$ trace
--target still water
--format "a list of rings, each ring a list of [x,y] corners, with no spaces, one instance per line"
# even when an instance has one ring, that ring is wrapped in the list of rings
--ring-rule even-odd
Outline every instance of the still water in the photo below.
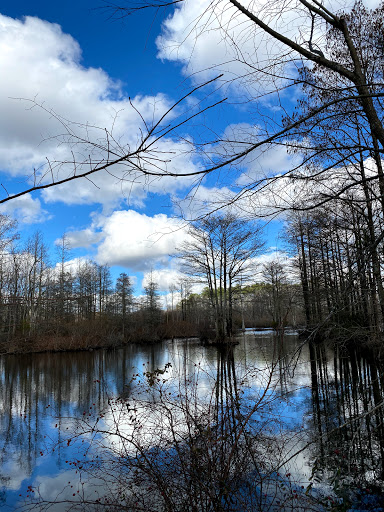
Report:
[[[114,351],[105,351],[1,357],[0,473],[1,477],[0,510],[13,511],[25,507],[43,511],[49,502],[58,502],[48,510],[65,511],[74,503],[88,500],[90,492],[102,496],[104,483],[99,474],[93,473],[91,486],[81,472],[88,460],[96,461],[99,447],[116,449],[111,435],[101,443],[105,431],[116,429],[121,422],[118,407],[113,404],[116,397],[128,398],[139,391],[131,382],[145,381],[145,372],[167,380],[167,394],[177,394],[181,380],[191,383],[198,376],[194,398],[204,401],[223,400],[223,385],[227,395],[241,391],[244,407],[252,408],[259,401],[262,405],[253,414],[252,421],[272,438],[278,439],[280,468],[298,488],[307,488],[316,469],[314,485],[327,490],[336,471],[356,480],[380,482],[384,435],[376,427],[382,424],[382,408],[376,407],[382,400],[382,379],[374,361],[368,361],[350,353],[337,353],[326,347],[314,347],[300,341],[295,333],[289,333],[282,339],[278,339],[269,331],[254,331],[240,336],[238,345],[234,347],[230,365],[223,365],[222,356],[215,347],[202,347],[197,340],[177,340],[149,346],[133,345]],[[85,435],[79,436],[79,424],[89,427]],[[342,425],[353,416],[359,419],[347,426]],[[344,453],[344,446],[348,446],[348,458]],[[96,424],[98,435],[93,434]],[[168,366],[168,372],[161,373]]]

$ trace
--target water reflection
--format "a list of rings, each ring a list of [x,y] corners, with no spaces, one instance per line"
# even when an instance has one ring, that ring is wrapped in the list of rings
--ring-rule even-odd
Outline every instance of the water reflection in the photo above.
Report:
[[[0,460],[1,510],[15,510],[17,503],[32,495],[27,486],[40,483],[40,489],[53,500],[65,485],[65,499],[79,500],[80,493],[78,468],[65,461],[95,457],[95,449],[86,440],[79,446],[72,437],[77,420],[86,418],[89,425],[108,425],[111,397],[130,397],[134,390],[130,380],[135,376],[141,380],[144,372],[153,372],[171,362],[173,379],[167,385],[173,394],[181,378],[186,381],[198,373],[198,392],[212,407],[214,425],[218,425],[221,431],[214,434],[221,439],[219,456],[223,465],[246,416],[254,409],[249,425],[265,439],[274,437],[279,446],[278,458],[275,444],[273,448],[278,465],[300,451],[289,467],[296,484],[307,485],[313,469],[320,478],[350,478],[364,486],[369,482],[380,482],[383,476],[384,442],[382,402],[383,398],[383,372],[378,362],[358,351],[332,350],[324,345],[305,344],[301,346],[296,336],[276,337],[270,332],[246,332],[239,340],[239,345],[229,350],[220,351],[213,347],[203,347],[193,340],[179,340],[151,346],[128,346],[121,350],[0,357],[1,429]],[[68,504],[64,503],[54,510],[66,510]],[[261,507],[260,494],[254,506]]]
[[[371,352],[355,348],[350,349],[339,347],[332,351],[323,345],[310,344],[312,392],[313,424],[312,435],[314,439],[313,448],[313,456],[315,460],[315,466],[318,472],[326,472],[335,485],[340,487],[343,483],[352,487],[364,489],[369,487],[377,492],[383,480],[384,458],[383,401],[383,369],[379,361],[374,358]]]

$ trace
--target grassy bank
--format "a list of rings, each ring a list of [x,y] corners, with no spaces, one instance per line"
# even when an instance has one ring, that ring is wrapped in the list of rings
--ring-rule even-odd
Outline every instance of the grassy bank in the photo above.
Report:
[[[199,336],[196,330],[190,323],[181,321],[176,323],[153,325],[147,324],[125,325],[123,330],[121,324],[101,320],[95,321],[63,324],[37,332],[17,333],[12,337],[0,338],[0,354],[19,354],[47,352],[78,351],[100,349],[115,349],[131,343],[141,343],[150,344],[177,337],[186,338]]]

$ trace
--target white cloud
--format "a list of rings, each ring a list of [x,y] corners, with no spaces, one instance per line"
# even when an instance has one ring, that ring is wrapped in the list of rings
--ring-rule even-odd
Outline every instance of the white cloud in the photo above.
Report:
[[[191,75],[200,81],[224,73],[221,83],[234,83],[233,94],[244,93],[248,88],[253,94],[273,88],[280,81],[277,77],[271,78],[271,73],[283,70],[282,61],[290,60],[284,47],[261,30],[235,7],[224,0],[184,0],[163,23],[163,30],[157,41],[160,58],[182,63],[185,75]],[[279,2],[272,3],[267,0],[250,1],[246,6],[253,12],[260,14],[264,22],[270,23],[272,27],[295,39],[302,37],[307,40],[305,26],[310,30],[310,25],[302,7],[294,8],[292,2],[283,5]],[[264,68],[268,74],[261,73]]]
[[[142,282],[142,286],[143,290],[149,284],[150,280],[157,284],[160,291],[169,291],[173,287],[175,287],[175,290],[179,290],[180,286],[180,281],[187,277],[176,268],[172,268],[170,265],[170,268],[160,269],[155,270],[151,271],[145,273]]]
[[[265,181],[259,186],[254,188],[246,189],[240,194],[235,206],[236,208],[245,213],[252,214],[257,218],[285,218],[287,213],[292,210],[292,206],[302,204],[307,199],[313,195],[312,185],[311,182],[301,181],[294,181],[287,177],[279,175]]]
[[[252,263],[254,267],[258,269],[258,272],[262,272],[263,266],[272,262],[278,262],[287,267],[294,261],[294,258],[290,257],[287,253],[281,250],[271,247],[266,252],[252,259]]]
[[[361,172],[353,164],[324,170],[319,167],[312,174],[310,170],[303,169],[297,173],[300,177],[283,176],[278,174],[264,182],[263,186],[247,189],[239,198],[235,206],[245,212],[252,212],[257,217],[275,217],[284,218],[294,209],[306,208],[310,209],[326,200],[337,196],[338,191],[342,190],[344,186],[352,186],[346,192],[357,197],[363,194],[361,183]],[[377,167],[372,159],[365,159],[364,164],[366,176],[377,176]]]
[[[284,145],[284,140],[280,140],[278,144],[266,144],[254,149],[249,153],[237,161],[231,169],[232,184],[235,181],[237,186],[247,186],[252,185],[260,179],[282,173],[299,165],[302,160],[302,156],[288,152],[289,146]],[[262,141],[265,137],[260,126],[243,122],[243,123],[232,124],[227,126],[220,138],[220,143],[211,146],[213,158],[219,156],[224,162],[237,154],[241,154],[254,146],[257,142]]]
[[[80,64],[81,51],[76,41],[70,36],[63,33],[58,25],[48,23],[37,18],[28,17],[21,21],[0,15],[0,63],[3,78],[0,84],[0,101],[3,114],[0,121],[0,163],[6,170],[17,172],[24,170],[32,171],[32,166],[37,166],[44,162],[46,150],[55,148],[55,140],[40,144],[42,139],[57,132],[58,126],[57,122],[41,109],[36,108],[29,110],[32,104],[22,101],[16,101],[15,98],[20,98],[40,101],[59,112],[64,112],[68,119],[98,124],[110,109],[103,101],[115,86],[102,70],[82,68]],[[61,149],[57,147],[56,154],[61,153]]]
[[[145,272],[142,281],[142,290],[149,284],[151,280],[157,285],[160,296],[160,301],[163,309],[171,309],[176,307],[185,296],[186,288],[187,287],[189,293],[201,293],[207,285],[206,283],[196,282],[192,277],[185,274],[179,270],[179,261],[171,260],[167,268],[158,269]]]
[[[228,187],[224,186],[211,186],[199,185],[190,191],[190,193],[181,198],[174,196],[173,199],[176,211],[181,214],[179,215],[188,220],[195,220],[200,217],[204,216],[217,209],[224,211],[230,209],[230,204],[236,193]]]
[[[91,228],[85,228],[87,229],[76,231],[68,232],[64,235],[68,244],[71,249],[80,248],[89,248],[93,245],[101,241],[102,237],[102,233],[96,232]],[[61,242],[61,239],[55,240],[55,244],[60,246]]]
[[[167,268],[151,270],[144,273],[142,284],[143,289],[147,286],[151,279],[158,287],[158,291],[161,293],[167,292],[162,297],[164,306],[170,306],[172,303],[172,294],[170,291],[174,286],[173,299],[174,305],[181,300],[180,288],[183,281],[183,287],[188,286],[190,293],[200,293],[208,286],[206,282],[202,281],[187,275],[180,271],[179,266],[179,262],[172,261]],[[297,282],[297,273],[293,266],[296,260],[285,252],[274,248],[269,248],[266,252],[248,261],[250,271],[248,277],[243,279],[243,284],[252,284],[256,282],[260,282],[264,280],[263,274],[264,266],[272,262],[277,262],[282,264],[289,280]]]
[[[163,194],[172,194],[192,185],[195,178],[164,176],[160,177],[154,176],[148,176],[140,172],[126,173],[124,168],[120,169],[121,165],[115,165],[106,170],[98,172],[89,178],[66,183],[57,187],[52,187],[43,191],[43,197],[46,202],[55,202],[60,201],[69,205],[76,204],[91,204],[98,203],[103,205],[107,209],[113,207],[124,198],[129,205],[140,208],[144,206],[148,192]],[[199,170],[199,166],[192,161],[190,144],[186,142],[176,142],[165,139],[157,144],[157,152],[153,161],[147,160],[147,169],[157,173],[160,159],[167,163],[163,166],[167,172],[177,174],[184,173],[192,173]]]
[[[265,281],[264,270],[264,266],[274,262],[282,265],[287,279],[291,282],[295,282],[296,283],[300,282],[297,269],[297,262],[296,257],[288,256],[290,255],[281,250],[276,250],[271,247],[269,251],[256,257],[252,259],[252,265],[255,269],[255,273],[253,277],[253,282],[258,281]]]
[[[228,187],[206,187],[202,185],[197,189],[191,195],[177,201],[180,211],[185,218],[193,220],[214,211],[224,214],[229,212],[244,218],[256,219],[269,218],[276,218],[285,219],[287,211],[291,211],[292,207],[313,196],[313,183],[303,181],[294,181],[287,177],[279,175],[269,178],[265,176],[263,180],[259,173],[260,184],[256,186],[251,178],[253,172],[258,173],[252,169],[240,175],[239,181],[248,179],[249,186],[243,185],[232,189]]]
[[[328,9],[332,9],[333,11],[338,10],[348,10],[352,8],[355,3],[355,0],[327,0],[323,3]],[[379,6],[381,1],[377,0],[363,0],[363,4],[368,8],[373,9]]]
[[[85,257],[77,257],[64,262],[64,271],[74,276],[79,272],[79,270],[89,264],[89,259]],[[61,270],[61,264],[59,261],[53,268],[54,275],[58,276],[60,274]]]
[[[101,233],[101,241],[97,249],[96,260],[99,264],[120,265],[138,271],[148,270],[157,265],[167,265],[170,255],[175,254],[177,247],[188,237],[185,224],[179,220],[168,217],[164,214],[158,214],[151,217],[132,210],[122,211],[114,211],[109,217],[100,216],[94,223],[92,228],[95,234]],[[92,235],[90,231],[86,229],[85,240],[89,240]],[[81,232],[76,233],[77,240],[81,240]]]
[[[43,222],[51,217],[46,210],[42,209],[40,200],[38,198],[34,198],[29,194],[16,198],[6,203],[0,204],[0,213],[2,214],[11,216],[20,222],[26,224]]]
[[[137,96],[132,98],[133,108],[118,82],[114,82],[102,69],[86,68],[81,65],[81,50],[77,42],[57,25],[32,17],[19,20],[0,15],[0,67],[2,71],[2,79],[0,83],[0,171],[15,176],[24,176],[27,184],[35,168],[43,182],[65,178],[73,172],[75,157],[77,172],[89,168],[89,154],[94,161],[105,161],[113,158],[111,152],[118,156],[135,147],[141,139],[140,130],[145,133],[144,123],[135,109],[139,111],[146,123],[150,124],[171,106],[171,101],[160,93],[153,96]],[[91,181],[83,180],[43,191],[45,201],[62,201],[68,204],[86,204],[99,203],[113,207],[123,196],[128,197],[133,205],[142,206],[148,190],[162,193],[176,190],[189,184],[188,180],[178,180],[168,177],[164,180],[145,178],[138,172],[127,176],[127,167],[122,163],[109,171],[92,176]],[[191,145],[185,140],[179,143],[164,138],[153,147],[153,159],[147,165],[149,169],[154,170],[160,158],[171,161],[165,165],[167,171],[177,173],[196,170],[191,154]],[[69,132],[97,145],[82,144],[69,144]],[[109,131],[108,154],[105,129]],[[51,169],[47,164],[47,157],[51,163]],[[34,99],[41,107],[34,105]]]
[[[265,91],[279,83],[279,78],[270,76],[276,71],[284,71],[284,65],[291,62],[291,52],[283,44],[278,42],[257,26],[234,6],[224,0],[184,0],[163,23],[161,35],[157,38],[158,54],[159,58],[181,63],[185,74],[198,79],[215,77],[220,73],[224,73],[223,82],[235,81],[237,91],[231,91],[239,94],[238,88]],[[299,2],[292,1],[284,2],[271,2],[267,0],[253,0],[243,5],[273,29],[308,47],[312,21],[307,9]],[[323,50],[325,45],[323,38],[325,24],[317,17],[312,43]],[[334,12],[344,9],[349,10],[354,3],[352,0],[342,1],[327,0],[326,5]],[[379,6],[378,0],[365,0],[365,5],[370,8]]]

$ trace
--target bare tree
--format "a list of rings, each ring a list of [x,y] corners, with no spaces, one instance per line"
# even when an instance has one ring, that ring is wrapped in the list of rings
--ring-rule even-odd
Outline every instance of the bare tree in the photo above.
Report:
[[[252,263],[252,259],[260,250],[263,246],[260,235],[260,229],[254,224],[238,218],[230,213],[223,216],[212,216],[192,224],[189,232],[190,240],[186,241],[180,248],[179,258],[183,261],[185,271],[208,286],[211,307],[214,314],[215,331],[216,341],[223,342],[227,337],[231,338],[233,334],[233,289],[236,283],[248,274]]]

